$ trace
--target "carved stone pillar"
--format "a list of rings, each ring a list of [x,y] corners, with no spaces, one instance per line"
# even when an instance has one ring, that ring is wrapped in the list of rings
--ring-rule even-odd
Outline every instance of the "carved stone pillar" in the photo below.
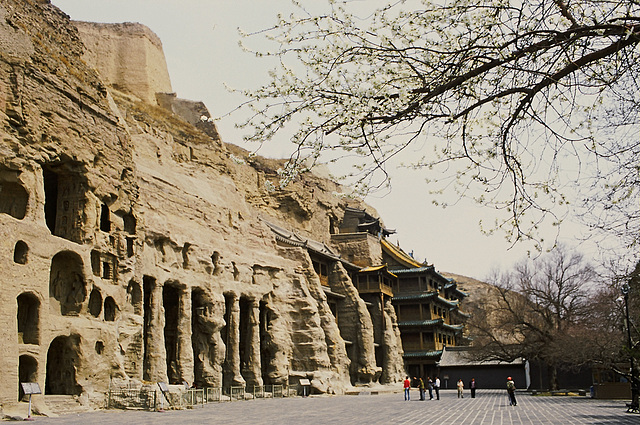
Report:
[[[240,340],[240,313],[239,298],[235,293],[230,296],[230,307],[228,316],[227,331],[227,356],[226,361],[227,367],[225,372],[228,376],[227,382],[229,382],[231,386],[245,386],[245,381],[241,375],[240,354],[239,346]]]
[[[178,364],[182,380],[187,382],[191,385],[194,381],[194,366],[193,349],[191,337],[192,333],[191,291],[185,289],[181,291],[180,300],[180,310],[178,328]]]
[[[259,301],[256,299],[251,299],[251,309],[248,316],[249,316],[247,345],[245,348],[248,360],[245,367],[242,371],[242,374],[246,381],[249,389],[253,389],[253,386],[263,386],[261,365],[260,346],[260,316]]]
[[[164,329],[165,321],[162,304],[163,298],[162,291],[163,287],[154,282],[151,288],[148,306],[149,311],[145,311],[145,338],[144,345],[145,353],[143,378],[147,380],[156,381],[167,382],[166,361],[164,346]]]

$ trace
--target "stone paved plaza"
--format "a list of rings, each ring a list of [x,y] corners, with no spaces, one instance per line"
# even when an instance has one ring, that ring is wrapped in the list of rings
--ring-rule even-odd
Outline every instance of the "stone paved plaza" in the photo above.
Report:
[[[121,411],[104,411],[50,418],[36,417],[35,422],[43,424],[168,424],[185,423],[202,424],[206,423],[243,424],[396,424],[508,425],[513,424],[559,425],[574,424],[640,424],[640,415],[626,414],[625,401],[613,400],[597,400],[586,397],[562,397],[534,396],[524,393],[518,393],[518,406],[509,406],[505,391],[491,390],[479,390],[475,400],[467,394],[464,399],[458,399],[454,390],[441,391],[441,401],[417,401],[417,391],[413,393],[411,402],[404,402],[402,393],[372,395],[275,399],[238,402],[215,403],[189,410],[163,412]]]

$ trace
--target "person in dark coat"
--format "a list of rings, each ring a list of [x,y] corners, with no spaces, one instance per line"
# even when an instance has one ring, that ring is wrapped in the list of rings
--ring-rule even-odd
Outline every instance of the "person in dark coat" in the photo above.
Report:
[[[516,406],[517,404],[516,398],[515,395],[516,387],[514,382],[511,377],[507,377],[507,390],[511,406]]]
[[[474,377],[473,377],[469,383],[469,387],[471,395],[471,398],[475,398],[477,384]]]

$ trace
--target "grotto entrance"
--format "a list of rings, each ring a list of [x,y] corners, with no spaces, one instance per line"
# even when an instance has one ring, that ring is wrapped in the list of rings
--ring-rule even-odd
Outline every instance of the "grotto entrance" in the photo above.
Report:
[[[82,387],[76,383],[76,371],[79,364],[79,345],[80,337],[77,335],[69,336],[57,336],[51,343],[47,354],[45,394],[68,395],[80,395],[82,391]]]
[[[182,382],[178,365],[178,349],[179,333],[178,326],[180,310],[180,288],[173,284],[165,284],[163,288],[163,305],[165,313],[165,321],[164,334],[166,355],[167,377],[170,384],[179,384]]]
[[[246,380],[247,373],[246,373],[250,360],[250,345],[252,342],[250,338],[251,332],[252,333],[250,316],[251,312],[251,300],[244,296],[240,298],[239,307],[240,311],[239,320],[239,349],[241,373],[242,373]]]
[[[18,396],[18,401],[21,401],[24,395],[24,392],[20,383],[25,382],[37,382],[37,369],[38,367],[37,360],[31,356],[27,355],[21,355],[19,358],[19,380],[18,385],[19,389]]]
[[[156,285],[156,281],[153,277],[145,276],[143,278],[143,379],[149,381],[151,380],[151,358],[150,354],[151,340],[151,329],[153,316],[152,311],[152,293]]]

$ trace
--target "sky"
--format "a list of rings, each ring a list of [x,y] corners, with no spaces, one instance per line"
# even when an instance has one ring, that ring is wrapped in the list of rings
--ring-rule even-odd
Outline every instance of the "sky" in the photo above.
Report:
[[[179,98],[204,101],[213,116],[220,117],[216,124],[223,140],[253,150],[257,147],[241,143],[244,132],[234,127],[243,118],[231,112],[244,100],[241,94],[230,92],[229,88],[239,89],[256,88],[267,81],[267,74],[272,65],[264,59],[259,59],[239,46],[240,37],[238,27],[247,32],[256,32],[275,24],[277,13],[288,13],[291,9],[290,0],[106,0],[98,1],[76,0],[51,0],[74,20],[112,23],[139,22],[149,27],[162,41],[173,90]],[[389,239],[407,252],[413,251],[415,259],[434,265],[437,270],[483,279],[489,276],[494,269],[506,270],[530,251],[535,252],[532,243],[524,243],[512,246],[500,232],[489,236],[482,233],[479,222],[492,223],[495,217],[494,211],[465,199],[458,201],[455,195],[449,200],[450,205],[445,209],[433,205],[429,192],[429,187],[420,171],[399,168],[388,170],[393,178],[389,193],[369,195],[365,200],[376,209],[386,226],[397,231]],[[594,250],[594,246],[578,246],[577,238],[582,239],[584,231],[578,224],[569,222],[561,227],[560,240],[587,253]],[[283,158],[289,156],[293,149],[287,140],[275,139],[264,145],[257,153],[266,156]],[[557,228],[544,230],[546,240],[555,239]],[[331,170],[337,175],[344,170]]]

